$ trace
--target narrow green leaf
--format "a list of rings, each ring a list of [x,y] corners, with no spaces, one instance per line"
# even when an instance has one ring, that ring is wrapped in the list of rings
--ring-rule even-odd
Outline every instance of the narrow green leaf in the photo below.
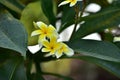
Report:
[[[92,57],[99,58],[105,60],[111,61],[120,62],[120,57],[119,59],[120,53],[120,49],[116,46],[113,44],[109,42],[102,41],[88,40],[77,40],[73,42],[72,41],[68,43],[69,45],[74,51],[83,55],[91,56]]]
[[[7,7],[8,8],[18,13],[21,13],[24,7],[25,6],[18,1],[20,0],[0,0],[0,3]]]
[[[120,7],[120,0],[113,0],[112,4],[111,5]]]
[[[60,28],[59,32],[61,32],[65,29],[71,25],[76,21],[74,21],[75,19],[75,12],[74,8],[70,8],[68,5],[63,7],[62,21],[62,26]]]
[[[120,41],[118,41],[113,43],[116,45],[119,49],[120,47]]]
[[[98,32],[107,28],[114,27],[119,25],[120,20],[119,16],[120,18],[120,8],[118,7],[108,7],[99,12],[86,17],[82,18],[83,21],[85,21],[85,23],[81,25],[81,26],[78,30],[74,35],[72,38],[72,40],[84,37],[85,36],[95,32]]]
[[[120,78],[120,62],[109,61],[97,58],[88,56],[74,56],[76,57],[72,57],[70,58],[84,60],[85,61],[93,63],[105,69],[115,75]]]
[[[0,48],[0,67],[3,63],[4,65],[4,63],[10,56],[10,51],[8,49]]]
[[[19,52],[14,51],[9,49],[3,48],[0,47],[0,66],[4,64],[6,61],[12,57],[18,56],[22,56],[21,55],[17,53]]]
[[[6,11],[4,10],[2,11],[0,11],[0,47],[9,49],[14,50],[20,53],[21,53],[22,56],[26,56],[27,42],[27,34],[24,28],[23,29],[23,25],[16,19],[12,17],[13,16]]]
[[[74,20],[75,18],[75,12],[74,8],[72,8],[67,5],[68,6],[64,6],[63,9],[62,21],[62,25],[63,24],[69,21],[70,20]]]
[[[44,13],[48,19],[51,24],[55,26],[55,23],[56,19],[55,15],[53,11],[53,0],[41,0],[41,6]]]
[[[3,64],[5,65],[0,66],[0,80],[27,80],[24,66],[23,59],[20,57],[14,57],[6,61],[7,62]]]

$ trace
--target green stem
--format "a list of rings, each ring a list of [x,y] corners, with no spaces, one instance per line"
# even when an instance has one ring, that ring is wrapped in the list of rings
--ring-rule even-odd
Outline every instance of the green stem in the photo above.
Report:
[[[36,72],[39,73],[41,73],[40,63],[36,61],[35,62]]]
[[[74,35],[75,32],[77,27],[79,15],[79,6],[75,5],[74,10],[75,8],[75,25],[72,33],[70,39],[71,40],[73,35]]]
[[[86,0],[83,0],[83,7],[81,11],[80,16],[79,15],[79,6],[76,5],[75,8],[76,15],[75,16],[75,25],[73,31],[70,38],[71,41],[74,34],[76,31],[77,25],[81,18],[85,9],[86,5]]]

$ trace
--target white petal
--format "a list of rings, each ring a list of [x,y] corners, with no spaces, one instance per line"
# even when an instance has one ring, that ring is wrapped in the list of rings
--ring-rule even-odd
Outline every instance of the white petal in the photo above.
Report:
[[[44,35],[40,35],[38,41],[38,43],[41,43],[46,40]]]
[[[46,57],[48,57],[54,54],[49,53],[44,56]]]
[[[35,23],[38,24],[36,25],[40,28],[41,25],[48,26],[46,24],[40,21]]]
[[[41,32],[40,30],[36,30],[32,32],[31,35],[32,36],[38,35],[42,33]]]
[[[79,1],[84,1],[82,0],[76,0]]]
[[[40,50],[43,46],[40,42],[39,45]]]
[[[61,2],[58,6],[59,7],[66,4],[70,3],[70,1],[65,1]]]
[[[49,26],[48,26],[51,31],[57,30],[55,28],[55,27],[50,24]]]
[[[70,7],[73,7],[77,2],[77,1],[74,3],[71,2],[70,4]]]
[[[58,58],[59,58],[64,54],[60,53],[57,53],[54,55]]]
[[[42,48],[42,52],[48,52],[51,51],[45,48]]]
[[[70,49],[66,52],[64,53],[68,56],[73,56],[74,55],[74,51],[70,48],[67,49]]]

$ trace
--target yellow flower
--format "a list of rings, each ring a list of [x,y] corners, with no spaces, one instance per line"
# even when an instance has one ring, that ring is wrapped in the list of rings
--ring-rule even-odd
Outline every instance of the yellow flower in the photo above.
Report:
[[[45,56],[55,55],[55,53],[59,48],[60,50],[61,45],[60,42],[57,42],[57,38],[56,37],[52,37],[51,36],[50,41],[46,40],[42,42],[42,44],[44,47],[43,49],[42,47],[42,52],[50,52]]]
[[[58,37],[58,34],[55,28],[51,25],[47,26],[45,23],[41,22],[37,22],[36,25],[41,29],[36,30],[32,32],[31,36],[39,35],[39,40],[38,41],[39,43],[43,41],[47,38],[49,38],[53,36]]]
[[[64,43],[61,43],[61,48],[57,50],[55,54],[57,58],[61,57],[63,54],[63,53],[67,55],[67,56],[71,56],[74,55],[74,51],[70,48]]]
[[[77,2],[78,1],[83,1],[81,0],[66,0],[62,2],[57,6],[59,6],[64,5],[70,3],[70,7],[74,6]]]

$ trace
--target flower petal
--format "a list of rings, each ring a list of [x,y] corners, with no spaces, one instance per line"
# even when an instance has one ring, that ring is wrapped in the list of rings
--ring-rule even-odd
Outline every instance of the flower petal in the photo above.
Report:
[[[57,30],[53,27],[55,26],[50,25],[48,26],[48,30],[53,31]]]
[[[50,43],[46,40],[42,42],[42,45],[47,48],[49,48]]]
[[[40,21],[35,23],[37,24],[37,26],[41,29],[42,29],[44,25],[46,27],[48,26],[44,23]]]
[[[76,0],[79,1],[84,1],[82,0]]]
[[[33,36],[41,34],[41,30],[36,30],[32,32],[31,35],[32,36]]]
[[[74,1],[70,3],[70,7],[74,6],[77,2],[77,0]]]
[[[49,53],[52,55],[54,55],[56,51],[54,50],[53,50]]]
[[[66,4],[70,3],[70,1],[65,1],[61,2],[58,6],[59,7]]]
[[[74,55],[74,51],[70,48],[68,46],[68,50],[65,52],[64,53],[68,56],[73,56]]]
[[[55,55],[58,59],[59,58],[64,54],[62,53],[57,53],[59,52],[55,53]]]
[[[45,40],[46,35],[40,35],[38,41],[38,43],[41,43],[46,40],[46,38]]]
[[[42,52],[49,52],[50,50],[46,48],[42,48]]]
[[[46,57],[48,57],[54,54],[49,53],[44,56]]]
[[[57,43],[57,37],[53,36],[51,37],[50,38],[50,42],[53,43]]]

